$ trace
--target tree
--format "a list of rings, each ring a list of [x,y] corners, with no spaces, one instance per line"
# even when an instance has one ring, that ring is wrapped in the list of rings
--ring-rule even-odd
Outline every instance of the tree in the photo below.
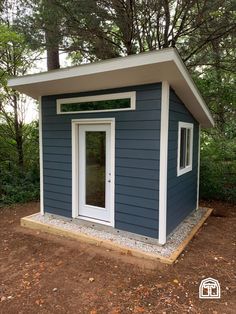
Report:
[[[229,162],[228,155],[233,156],[230,143],[235,139],[235,98],[232,93],[235,89],[235,35],[236,27],[235,0],[162,0],[158,1],[154,0],[67,0],[14,0],[22,5],[17,7],[18,17],[14,24],[15,30],[23,34],[29,48],[36,51],[43,49],[47,51],[48,70],[60,67],[59,58],[60,52],[67,52],[73,64],[110,58],[170,47],[176,47],[179,51],[181,56],[194,78],[214,116],[216,127],[212,130],[203,132],[203,147],[207,161],[210,153],[217,151],[216,146],[225,151],[224,155],[217,155],[221,169]],[[227,143],[227,149],[223,147],[223,142]],[[230,163],[234,159],[230,157]],[[207,150],[206,147],[213,147]]]
[[[28,184],[27,178],[33,167],[29,165],[29,159],[36,155],[29,156],[27,152],[34,141],[32,140],[33,125],[27,125],[24,120],[27,105],[25,97],[7,87],[7,82],[10,76],[24,75],[32,66],[34,60],[37,59],[37,55],[30,50],[23,35],[16,32],[14,28],[14,22],[11,16],[7,15],[6,7],[0,23],[0,111],[0,174],[0,201],[7,198],[12,197],[16,200],[21,198],[22,193],[26,193],[24,185]],[[33,195],[34,191],[31,187],[27,193]],[[16,195],[15,185],[18,187],[18,194]],[[37,146],[34,145],[34,150],[37,154]],[[37,156],[35,159],[37,165]]]
[[[59,51],[60,38],[59,23],[59,16],[57,13],[57,9],[55,13],[55,8],[53,4],[53,1],[49,0],[43,0],[42,2],[41,9],[41,13],[44,17],[44,22],[43,26],[45,35],[45,43],[47,54],[47,66],[48,70],[52,70],[55,69],[60,68]]]
[[[119,55],[127,55],[140,52],[171,47],[176,47],[180,50],[181,55],[185,62],[190,63],[192,59],[196,61],[196,57],[201,51],[201,58],[204,51],[205,55],[213,41],[222,38],[227,38],[228,34],[233,34],[236,28],[233,2],[228,0],[218,0],[211,2],[204,0],[164,0],[160,1],[150,0],[111,0],[89,1],[80,1],[78,6],[78,1],[72,0],[68,1],[54,0],[54,7],[57,7],[63,16],[62,25],[63,31],[61,35],[67,38],[66,45],[63,41],[60,49],[79,53],[82,57],[93,56],[98,59],[103,59],[113,57]]]
[[[18,155],[18,163],[19,167],[23,170],[24,161],[23,152],[23,138],[22,134],[23,120],[23,109],[20,104],[20,97],[18,93],[10,91],[7,86],[7,79],[12,75],[17,75],[19,69],[21,69],[19,73],[24,73],[24,67],[21,59],[22,55],[22,50],[23,40],[21,36],[17,34],[6,26],[2,24],[0,27],[0,40],[1,44],[0,57],[0,73],[1,81],[0,110],[0,114],[1,122],[6,124],[8,126],[8,130],[4,125],[5,132],[1,132],[1,136],[10,135],[10,133],[15,142]]]
[[[233,67],[235,63],[235,51],[233,41],[233,37],[229,36],[223,40],[217,40],[212,43],[212,47],[213,53],[207,57],[208,63],[204,68],[204,71],[200,70],[196,79],[197,84],[205,97],[207,103],[210,108],[214,118],[216,128],[208,130],[203,130],[202,134],[201,155],[201,175],[200,196],[206,198],[217,198],[223,200],[227,200],[235,202],[236,198],[236,107],[236,92],[235,81],[236,75]]]
[[[222,38],[226,38],[235,31],[235,23],[234,2],[230,0],[217,0],[213,2],[205,0],[163,0],[159,1],[153,0],[83,0],[79,1],[75,0],[64,1],[60,0],[50,0],[39,1],[21,0],[23,6],[27,6],[27,10],[23,10],[19,17],[18,25],[24,31],[32,45],[38,47],[46,47],[48,51],[53,50],[52,57],[48,54],[50,62],[57,60],[57,51],[68,52],[76,63],[87,60],[103,59],[170,47],[177,47],[183,59],[190,66],[195,66],[206,58],[213,41]],[[56,64],[52,67],[58,67],[58,61]]]

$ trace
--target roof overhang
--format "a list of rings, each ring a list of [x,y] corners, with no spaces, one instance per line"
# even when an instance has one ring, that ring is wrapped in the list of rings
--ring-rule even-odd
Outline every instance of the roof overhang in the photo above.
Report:
[[[167,81],[195,118],[203,127],[210,127],[214,125],[213,119],[205,103],[179,55],[176,49],[172,48],[149,52],[123,57],[72,67],[9,79],[8,86],[33,98],[38,99],[42,96],[91,91],[130,86]]]

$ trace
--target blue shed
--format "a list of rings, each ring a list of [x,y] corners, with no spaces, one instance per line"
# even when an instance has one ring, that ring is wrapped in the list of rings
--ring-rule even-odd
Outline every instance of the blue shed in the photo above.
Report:
[[[97,223],[145,237],[158,239],[160,244],[164,244],[169,233],[173,231],[183,219],[198,207],[199,173],[199,134],[201,126],[205,128],[213,126],[213,120],[207,107],[176,50],[170,48],[162,50],[139,54],[37,74],[14,78],[9,81],[9,86],[27,95],[39,100],[40,120],[40,141],[41,215],[48,213],[85,221],[95,225]]]

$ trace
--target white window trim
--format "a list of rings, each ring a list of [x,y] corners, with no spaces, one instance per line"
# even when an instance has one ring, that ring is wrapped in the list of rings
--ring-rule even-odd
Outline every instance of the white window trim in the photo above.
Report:
[[[71,119],[72,127],[72,218],[78,218],[83,220],[87,220],[89,221],[114,227],[115,225],[115,207],[114,209],[115,203],[115,118],[100,118],[96,119]],[[111,218],[110,222],[101,221],[96,219],[83,217],[79,216],[79,201],[78,197],[79,185],[79,164],[78,147],[79,149],[78,142],[78,127],[83,124],[111,124],[111,169],[113,176],[111,177],[112,183],[111,191],[110,195],[111,201],[111,209],[110,207],[111,214]]]
[[[193,124],[179,121],[178,126],[178,151],[177,168],[177,176],[180,176],[188,172],[192,171],[193,150]],[[186,128],[191,130],[190,139],[190,165],[182,169],[180,169],[180,147],[181,135],[180,137],[181,128]]]
[[[57,114],[66,114],[87,113],[108,112],[116,111],[120,111],[135,110],[136,108],[136,93],[137,92],[133,91],[132,92],[114,93],[110,94],[96,95],[92,96],[76,97],[71,98],[57,99],[56,104],[57,102]],[[125,99],[128,98],[131,100],[130,103],[130,107],[128,108],[113,109],[93,110],[78,111],[62,112],[61,109],[61,104],[65,104],[82,103],[93,101],[99,101],[112,100],[121,99]]]

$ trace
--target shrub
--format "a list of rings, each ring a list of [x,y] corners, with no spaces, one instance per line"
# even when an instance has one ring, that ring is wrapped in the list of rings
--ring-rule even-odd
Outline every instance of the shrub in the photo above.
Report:
[[[227,141],[219,137],[213,139],[203,134],[202,138],[201,153],[200,183],[200,197],[204,199],[212,199],[223,200],[232,202],[236,202],[236,145],[233,139]]]
[[[2,176],[0,192],[0,204],[5,204],[22,203],[30,201],[39,199],[39,171],[33,168],[26,174],[18,173],[12,170],[8,172],[5,172],[3,176]]]

